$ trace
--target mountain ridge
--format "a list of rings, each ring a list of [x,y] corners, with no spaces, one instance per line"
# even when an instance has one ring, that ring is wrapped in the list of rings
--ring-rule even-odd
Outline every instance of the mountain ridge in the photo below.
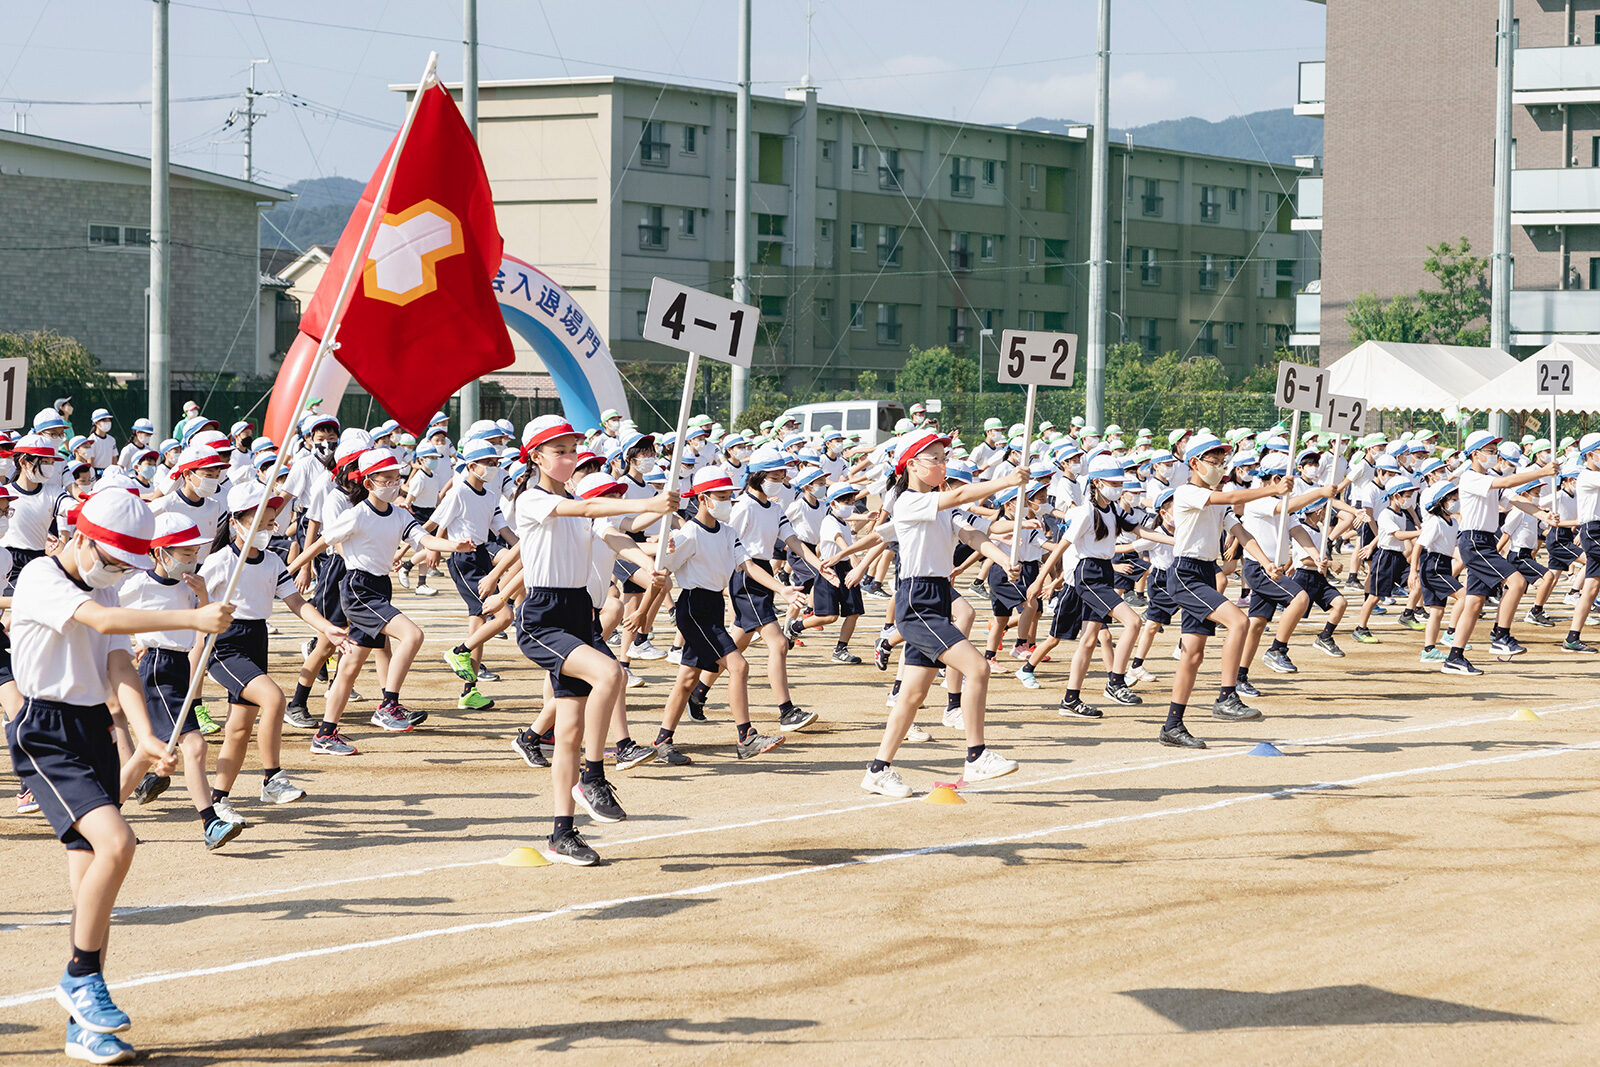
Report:
[[[1322,151],[1323,120],[1319,118],[1294,115],[1292,107],[1266,110],[1215,121],[1192,117],[1164,120],[1130,128],[1112,128],[1109,135],[1112,140],[1121,141],[1132,132],[1135,145],[1290,164],[1296,155],[1320,155]],[[1084,125],[1076,120],[1033,117],[1016,124],[1017,128],[1064,135],[1069,127]]]

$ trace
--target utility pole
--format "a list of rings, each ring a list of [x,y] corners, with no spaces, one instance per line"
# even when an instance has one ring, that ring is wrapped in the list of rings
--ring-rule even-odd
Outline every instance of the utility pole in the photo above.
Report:
[[[158,441],[170,431],[170,328],[169,323],[170,229],[169,184],[170,118],[168,0],[153,0],[152,139],[150,172],[149,321],[147,368],[148,392],[148,416],[154,425]]]
[[[255,87],[255,68],[270,61],[263,59],[253,59],[249,65],[249,82],[246,92],[245,135],[245,158],[243,178],[247,181],[254,181],[253,162],[253,129],[255,117],[253,105],[256,98],[263,96],[275,96],[281,94],[273,93],[258,93]]]
[[[738,26],[738,74],[736,127],[733,275],[732,298],[742,303],[750,303],[749,268],[749,207],[748,203],[751,100],[751,0],[740,0]],[[729,427],[733,429],[746,406],[749,369],[733,365],[731,372]]]
[[[1087,376],[1085,386],[1085,422],[1103,431],[1104,417],[1106,282],[1106,217],[1107,213],[1110,44],[1110,0],[1098,0],[1099,25],[1098,30],[1096,111],[1093,129],[1090,222],[1090,268],[1087,334]]]
[[[463,108],[465,121],[475,141],[478,134],[478,46],[477,0],[464,0],[464,63]],[[474,379],[463,386],[459,393],[461,424],[461,437],[464,438],[468,427],[480,418],[481,392],[479,380]]]
[[[1509,298],[1511,282],[1510,224],[1510,189],[1512,177],[1511,142],[1513,38],[1513,0],[1500,0],[1497,33],[1497,83],[1494,164],[1495,175],[1493,208],[1494,212],[1493,248],[1491,264],[1491,281],[1490,346],[1509,351]],[[1490,431],[1500,437],[1506,434],[1510,422],[1505,414],[1495,413],[1490,416]]]

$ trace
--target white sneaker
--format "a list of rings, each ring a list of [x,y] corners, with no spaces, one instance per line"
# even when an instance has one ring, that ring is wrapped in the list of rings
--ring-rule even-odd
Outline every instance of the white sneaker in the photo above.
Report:
[[[977,760],[969,760],[964,764],[963,779],[968,782],[980,781],[1000,777],[1016,771],[1019,765],[1016,761],[1005,758],[991,748],[986,748]]]
[[[1182,657],[1182,648],[1181,643],[1175,643],[1171,658],[1175,661],[1181,661]]]
[[[1141,665],[1141,666],[1131,668],[1126,675],[1127,685],[1132,686],[1153,677],[1147,669]]]
[[[398,582],[402,588],[410,589],[412,585],[411,580],[411,571],[405,567],[399,568],[398,578]]]
[[[424,579],[419,579],[414,591],[416,595],[424,597],[432,597],[437,595],[438,590],[427,584]]]
[[[642,678],[630,669],[625,669],[626,677],[626,689],[633,689],[642,687],[644,683]]]
[[[651,641],[647,639],[636,639],[631,648],[630,653],[631,658],[650,660],[660,659],[669,655],[655,647]]]
[[[262,784],[261,801],[277,804],[286,804],[299,800],[306,795],[304,790],[299,788],[292,783],[284,771],[280,770]]]
[[[1574,590],[1567,593],[1563,598],[1563,604],[1570,606],[1575,606],[1578,602],[1580,594],[1579,590]]]
[[[904,740],[909,743],[922,743],[932,741],[932,734],[914,723],[908,729]]]
[[[1024,687],[1033,690],[1041,689],[1041,684],[1037,679],[1033,671],[1029,669],[1025,666],[1019,669],[1013,674]]]
[[[942,717],[942,724],[947,728],[959,731],[964,729],[964,721],[962,708],[958,706],[954,708],[947,708]]]
[[[898,693],[892,689],[886,695],[884,703],[886,707],[893,708],[898,698]]]
[[[612,648],[620,648],[622,638],[622,634],[620,630],[615,630],[606,640],[607,645]]]
[[[896,798],[908,798],[913,792],[892,766],[887,766],[875,773],[869,769],[863,777],[861,788],[868,792]]]
[[[223,797],[215,800],[212,805],[217,816],[227,822],[234,823],[244,826],[250,825],[232,806],[229,798]]]
[[[682,654],[680,649],[676,648],[672,648],[666,654],[667,660],[672,663],[681,665],[682,661]]]

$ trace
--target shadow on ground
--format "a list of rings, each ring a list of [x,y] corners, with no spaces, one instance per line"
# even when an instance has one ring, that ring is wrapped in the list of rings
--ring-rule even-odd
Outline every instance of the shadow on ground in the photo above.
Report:
[[[1398,993],[1367,985],[1343,985],[1269,993],[1203,988],[1152,988],[1122,992],[1189,1032],[1250,1028],[1473,1023],[1478,1022],[1521,1022],[1554,1023],[1552,1019],[1475,1007],[1470,1005]]]

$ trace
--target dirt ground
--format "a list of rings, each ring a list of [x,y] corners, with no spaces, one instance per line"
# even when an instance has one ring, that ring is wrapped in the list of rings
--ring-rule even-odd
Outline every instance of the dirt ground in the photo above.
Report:
[[[1172,664],[1163,635],[1140,708],[1110,705],[1100,723],[1058,718],[1066,656],[1040,668],[1041,691],[995,675],[989,742],[1022,763],[1019,773],[964,792],[964,806],[926,804],[920,794],[958,774],[963,744],[930,706],[920,719],[936,740],[904,748],[897,763],[919,796],[894,802],[857,788],[881,731],[887,678],[870,665],[870,624],[855,643],[864,666],[831,664],[831,635],[792,653],[796,699],[823,720],[766,758],[737,763],[723,697],[711,701],[712,723],[679,729],[694,766],[611,772],[630,819],[608,827],[578,820],[605,862],[597,868],[499,866],[502,856],[549,834],[549,777],[516,758],[508,740],[533,714],[539,678],[508,641],[491,643],[493,711],[455,712],[456,684],[438,655],[460,633],[460,602],[448,591],[431,601],[399,594],[430,635],[405,695],[434,714],[415,734],[383,735],[351,708],[358,758],[310,757],[305,734],[290,730],[283,763],[310,796],[282,809],[256,802],[253,751],[235,794],[251,826],[223,851],[205,853],[181,781],[151,806],[127,809],[142,842],[114,924],[107,973],[145,1062],[156,1064],[514,1063],[544,1050],[595,1063],[625,1054],[653,1063],[749,1061],[1151,1063],[1595,1062],[1600,1040],[1593,948],[1600,940],[1600,851],[1593,847],[1600,806],[1600,662],[1557,653],[1558,630],[1516,627],[1531,653],[1508,665],[1477,649],[1482,679],[1449,677],[1417,662],[1420,636],[1378,620],[1379,645],[1359,646],[1342,633],[1343,661],[1313,651],[1314,621],[1295,640],[1298,676],[1256,670],[1264,721],[1228,725],[1192,709],[1190,726],[1213,747],[1193,753],[1156,744]],[[65,1016],[49,997],[67,952],[65,863],[42,818],[17,816],[8,796],[0,818],[1,1060],[32,1063],[60,1058]],[[674,667],[656,660],[631,698],[637,739],[650,740]],[[287,682],[300,626],[281,617],[273,654]],[[758,645],[753,655],[756,716],[775,727]],[[1250,754],[1264,740],[1281,748],[1281,759]]]

